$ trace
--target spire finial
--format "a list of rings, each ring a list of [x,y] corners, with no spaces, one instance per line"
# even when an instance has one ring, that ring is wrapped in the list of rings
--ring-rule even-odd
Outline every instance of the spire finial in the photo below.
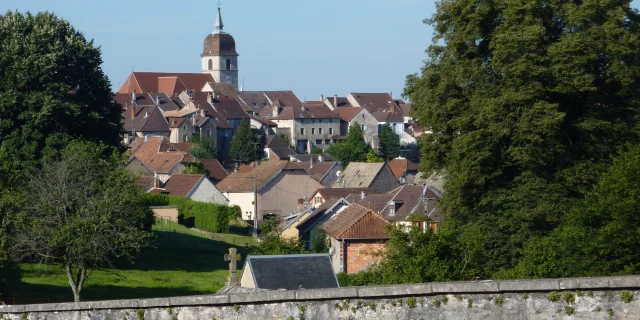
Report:
[[[215,33],[222,33],[223,31],[223,27],[224,27],[221,16],[221,4],[222,3],[218,2],[218,15],[217,20],[215,26]]]

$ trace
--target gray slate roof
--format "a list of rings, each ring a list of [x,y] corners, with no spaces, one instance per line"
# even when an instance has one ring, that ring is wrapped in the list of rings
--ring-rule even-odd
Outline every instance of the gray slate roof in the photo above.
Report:
[[[243,272],[247,272],[252,271],[255,282],[256,288],[275,290],[281,289],[290,290],[296,290],[301,288],[308,289],[333,288],[339,287],[337,279],[332,268],[330,257],[328,254],[298,254],[296,255],[280,255],[248,256],[243,267]]]
[[[377,163],[351,162],[343,172],[340,178],[333,183],[332,188],[366,188],[370,187],[376,177],[386,164],[385,162]]]

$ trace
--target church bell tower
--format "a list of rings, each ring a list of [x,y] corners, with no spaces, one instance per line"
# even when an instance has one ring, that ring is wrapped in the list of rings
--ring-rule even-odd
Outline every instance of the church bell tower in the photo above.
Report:
[[[214,32],[210,34],[205,38],[203,52],[201,56],[202,62],[202,73],[211,73],[216,82],[225,83],[231,83],[238,90],[238,54],[235,48],[235,40],[231,35],[223,31],[224,26],[222,20],[220,7],[218,7],[218,15]]]

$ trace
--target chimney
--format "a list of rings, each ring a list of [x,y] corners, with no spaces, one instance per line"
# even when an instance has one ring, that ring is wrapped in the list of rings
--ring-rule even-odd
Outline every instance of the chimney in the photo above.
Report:
[[[318,154],[318,162],[324,162],[324,155],[320,154],[319,156]]]
[[[333,99],[333,103],[335,109],[337,106],[337,94],[334,94]]]
[[[144,141],[147,142],[149,137],[150,136],[146,135],[144,137]]]
[[[196,123],[196,120],[195,113],[192,117],[192,123],[195,127]]]
[[[162,99],[159,95],[157,98],[157,104],[159,107],[160,103],[161,105]]]
[[[159,181],[157,171],[155,171],[154,174],[154,188],[159,188]]]
[[[135,106],[136,105],[132,104],[130,110],[131,108],[131,119],[134,119],[135,117]]]
[[[310,165],[310,168],[313,168],[314,162],[313,157],[311,156],[309,161]]]
[[[135,89],[132,94],[132,105],[134,105],[137,101],[137,93]]]
[[[144,118],[148,118],[149,114],[148,111],[145,111],[145,115]]]
[[[320,97],[320,101],[324,101],[324,95],[321,94]]]
[[[365,199],[367,195],[366,191],[361,191],[361,199],[365,200],[363,199]]]
[[[200,115],[201,117],[205,117],[205,111],[202,109],[200,109]]]
[[[389,92],[389,96],[392,100],[393,98],[392,92]]]
[[[211,104],[213,104],[214,100],[213,102],[214,98],[213,100],[213,93],[209,93],[208,95],[207,93],[207,102]]]

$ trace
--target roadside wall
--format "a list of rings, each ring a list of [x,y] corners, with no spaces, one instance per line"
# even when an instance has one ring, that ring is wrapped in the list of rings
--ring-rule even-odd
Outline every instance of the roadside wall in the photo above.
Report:
[[[148,299],[29,305],[0,306],[0,319],[22,320],[27,319],[129,319],[134,320],[249,319],[468,319],[640,319],[640,276],[624,277],[584,278],[515,281],[486,281],[420,284],[311,290],[279,291],[249,294],[218,295]]]

